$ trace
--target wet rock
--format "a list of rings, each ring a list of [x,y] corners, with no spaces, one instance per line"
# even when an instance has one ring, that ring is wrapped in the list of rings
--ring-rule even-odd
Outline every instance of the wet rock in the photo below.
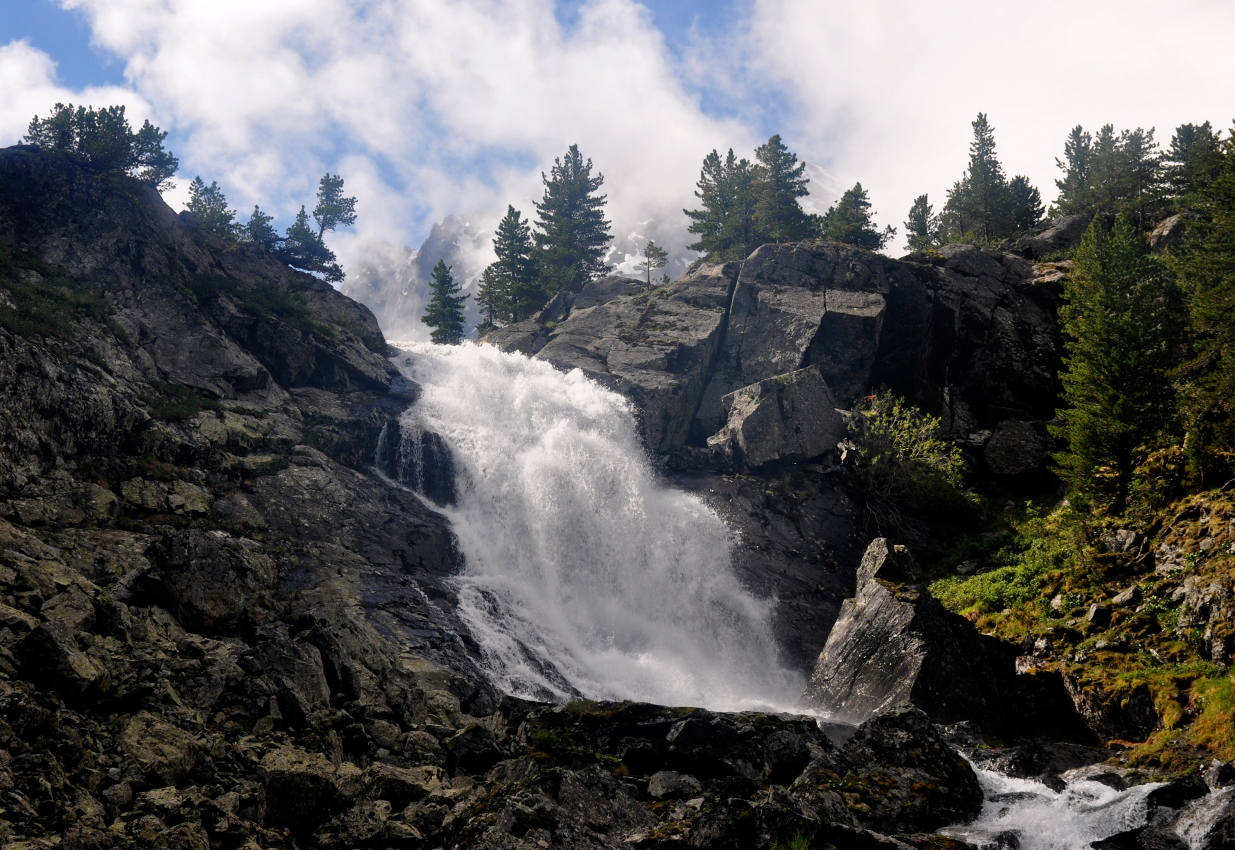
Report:
[[[832,451],[845,433],[845,425],[837,411],[835,400],[816,366],[774,377],[740,389],[723,397],[722,402],[728,412],[726,426],[707,441],[709,445],[736,457],[738,466],[754,469],[775,462],[808,460]]]
[[[1057,678],[1038,674],[1018,675],[1015,668],[1016,648],[977,633],[970,622],[944,609],[919,582],[919,571],[908,551],[880,537],[870,544],[859,567],[857,596],[846,602],[818,658],[802,699],[805,704],[822,708],[839,721],[856,723],[905,705],[916,705],[939,722],[971,721],[980,728],[1001,734],[1027,737],[1047,733],[1068,739],[1086,736]]]

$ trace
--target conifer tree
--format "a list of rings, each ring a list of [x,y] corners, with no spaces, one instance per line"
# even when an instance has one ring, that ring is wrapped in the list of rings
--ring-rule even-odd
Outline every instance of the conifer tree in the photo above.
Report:
[[[755,151],[756,163],[753,170],[755,187],[754,210],[756,245],[768,241],[794,241],[807,238],[814,229],[811,219],[800,207],[798,199],[809,194],[804,162],[799,162],[797,156],[786,147],[777,133]]]
[[[70,153],[97,170],[122,171],[132,174],[140,181],[159,190],[170,187],[171,179],[179,165],[177,158],[162,146],[167,134],[146,120],[138,132],[133,133],[125,115],[125,106],[113,106],[100,109],[57,103],[47,118],[34,117],[30,122],[24,141],[44,149]]]
[[[333,254],[310,224],[306,208],[302,205],[293,224],[287,229],[285,237],[275,254],[286,264],[296,269],[321,275],[327,281],[338,282],[343,280],[344,275]]]
[[[434,343],[445,344],[457,344],[464,339],[465,321],[463,305],[468,296],[462,293],[461,287],[454,281],[450,267],[446,266],[443,260],[439,259],[432,272],[432,278],[430,283],[431,297],[422,316],[422,322],[432,328],[431,339]]]
[[[945,226],[952,241],[970,240],[985,244],[990,244],[1011,234],[1014,230],[1007,179],[996,155],[993,129],[983,112],[971,123],[974,135],[970,145],[969,166],[962,179],[954,185],[944,209]]]
[[[356,219],[355,205],[358,199],[343,195],[344,180],[341,176],[327,173],[320,179],[316,205],[312,215],[318,226],[317,237],[321,239],[325,232],[334,230],[337,226],[352,226]]]
[[[1127,218],[1120,215],[1112,228],[1095,218],[1077,250],[1074,267],[1065,285],[1065,304],[1060,313],[1066,338],[1064,368],[1060,376],[1064,393],[1056,433],[1067,439],[1067,449],[1055,457],[1077,503],[1093,500],[1107,502],[1115,514],[1126,506],[1133,474],[1142,453],[1165,431],[1174,409],[1173,387],[1168,375],[1179,336],[1178,311],[1169,276],[1160,262],[1149,254],[1141,236]]]
[[[880,250],[895,233],[895,228],[889,226],[880,231],[874,224],[870,210],[870,202],[866,191],[858,181],[851,189],[847,190],[833,206],[829,208],[820,221],[820,233],[824,238],[872,250]]]
[[[701,204],[700,209],[683,211],[691,221],[687,230],[698,237],[697,241],[686,247],[717,259],[728,259],[747,256],[755,248],[753,231],[756,199],[756,184],[750,160],[736,157],[731,147],[723,161],[715,149],[705,157],[695,193]]]
[[[186,209],[195,215],[201,229],[227,240],[237,240],[240,235],[240,229],[235,220],[235,210],[229,209],[224,195],[217,182],[213,181],[207,186],[199,176],[195,176],[190,185],[190,195]]]
[[[476,295],[476,299],[482,318],[476,329],[481,335],[499,327],[499,322],[505,323],[510,321],[511,310],[507,288],[502,280],[497,264],[493,263],[486,267],[481,274]]]
[[[1039,192],[1024,175],[1017,175],[1008,183],[1009,213],[1016,233],[1024,233],[1030,231],[1042,221],[1044,210]]]
[[[916,197],[904,223],[909,247],[911,251],[926,251],[937,247],[941,244],[939,215],[935,214],[926,194]]]
[[[244,235],[251,241],[269,251],[273,252],[278,249],[280,242],[277,232],[272,225],[273,218],[262,211],[259,206],[255,205],[248,222],[244,226]]]
[[[1214,178],[1201,187],[1193,204],[1200,217],[1192,222],[1179,250],[1173,253],[1173,265],[1186,301],[1192,356],[1183,371],[1186,386],[1189,459],[1194,471],[1201,479],[1228,478],[1234,471],[1231,458],[1235,456],[1235,320],[1235,198],[1235,133],[1220,144],[1221,164]]]
[[[1223,159],[1219,137],[1212,129],[1209,121],[1199,125],[1183,124],[1176,128],[1165,157],[1167,184],[1175,196],[1186,196],[1203,189],[1215,178],[1222,169]]]
[[[1093,141],[1091,135],[1080,125],[1076,125],[1070,132],[1065,142],[1064,160],[1055,159],[1057,167],[1064,172],[1064,177],[1055,181],[1059,193],[1053,209],[1060,214],[1067,215],[1089,211],[1090,207],[1089,191]]]
[[[668,252],[652,240],[648,240],[643,253],[643,258],[638,265],[645,270],[648,288],[651,289],[651,272],[655,269],[663,268],[668,262]]]
[[[592,177],[592,161],[583,159],[577,145],[571,144],[564,158],[556,158],[548,175],[541,173],[545,188],[542,200],[536,203],[535,261],[547,292],[578,289],[585,281],[608,272],[609,268],[603,259],[611,239],[610,222],[603,216],[606,197],[597,193],[604,180],[602,173]]]
[[[497,281],[503,290],[506,308],[498,317],[503,321],[521,321],[530,317],[543,307],[550,294],[539,279],[535,259],[535,248],[529,224],[512,205],[508,205],[507,213],[499,223],[494,236]]]

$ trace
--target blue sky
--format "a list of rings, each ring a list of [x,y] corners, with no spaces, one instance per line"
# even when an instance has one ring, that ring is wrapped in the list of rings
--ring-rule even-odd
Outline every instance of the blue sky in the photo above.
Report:
[[[124,103],[136,121],[148,117],[165,130],[183,165],[178,187],[166,199],[179,205],[194,174],[219,182],[236,208],[246,212],[256,202],[288,221],[325,171],[340,172],[360,201],[358,227],[332,244],[345,263],[384,242],[417,246],[433,223],[451,212],[471,216],[483,227],[513,203],[527,212],[540,192],[540,173],[573,142],[604,172],[615,235],[651,234],[679,252],[687,241],[681,209],[691,205],[700,162],[709,149],[733,147],[745,156],[775,131],[813,168],[812,203],[822,209],[858,179],[868,189],[880,224],[900,225],[914,196],[926,192],[937,207],[965,167],[972,117],[984,110],[995,128],[999,154],[1009,174],[1027,174],[1048,201],[1054,194],[1055,160],[1072,125],[1154,126],[1163,146],[1178,123],[1208,120],[1228,128],[1235,67],[1235,4],[1227,0],[1180,0],[1169,9],[1149,0],[991,4],[988,0],[727,0],[720,2],[606,0],[15,0],[5,0],[0,34],[0,145],[16,142],[33,114],[56,102]]]

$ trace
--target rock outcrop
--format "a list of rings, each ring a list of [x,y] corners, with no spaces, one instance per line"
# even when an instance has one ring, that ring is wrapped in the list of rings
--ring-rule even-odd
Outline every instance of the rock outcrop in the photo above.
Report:
[[[1023,738],[1049,736],[1055,740],[1088,739],[1088,732],[1075,713],[1058,676],[1016,674],[1016,648],[978,633],[969,622],[943,608],[922,585],[919,570],[907,550],[879,537],[870,544],[859,566],[856,597],[846,601],[817,661],[803,700],[842,722],[857,723],[907,705],[917,706],[938,723],[970,722],[977,728],[1002,736]]]

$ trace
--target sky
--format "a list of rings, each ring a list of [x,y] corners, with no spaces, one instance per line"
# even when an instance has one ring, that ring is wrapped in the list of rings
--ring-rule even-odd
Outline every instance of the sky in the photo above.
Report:
[[[173,207],[183,206],[193,175],[218,182],[243,220],[257,202],[285,227],[301,204],[312,206],[318,178],[327,171],[344,175],[348,192],[359,198],[357,226],[330,239],[344,266],[382,243],[417,247],[434,223],[452,212],[491,226],[511,203],[530,216],[543,188],[540,175],[574,142],[602,174],[615,234],[636,233],[654,220],[677,252],[688,242],[682,208],[692,206],[702,158],[713,148],[748,156],[774,132],[813,169],[811,208],[822,211],[857,180],[868,190],[877,223],[900,227],[915,196],[926,192],[937,210],[966,166],[974,116],[987,113],[1007,175],[1026,174],[1049,203],[1065,136],[1073,125],[1155,128],[1163,148],[1179,123],[1208,121],[1226,131],[1235,115],[1235,3],[1230,0],[1045,0],[993,3],[988,0],[656,0],[2,0],[0,19],[0,146],[19,142],[33,114],[46,114],[55,103],[124,104],[135,126],[146,118],[170,133],[166,144],[182,161],[176,187],[164,196]],[[900,232],[887,251],[897,255],[904,246]]]

